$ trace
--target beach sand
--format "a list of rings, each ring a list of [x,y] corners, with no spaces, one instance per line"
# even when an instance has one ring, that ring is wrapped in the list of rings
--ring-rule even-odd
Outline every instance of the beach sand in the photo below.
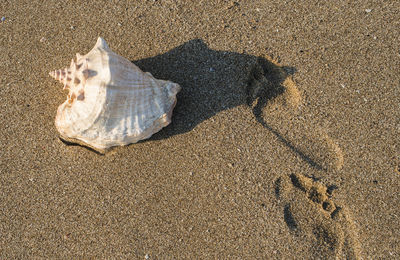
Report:
[[[0,83],[1,109],[0,126],[0,259],[62,258],[201,259],[400,259],[400,202],[399,198],[400,170],[400,1],[224,1],[220,0],[200,1],[145,0],[139,1],[18,1],[1,0],[0,15],[5,18],[0,24]],[[67,92],[48,75],[49,71],[66,67],[77,52],[85,54],[92,48],[100,35],[106,40],[110,48],[158,78],[174,81],[182,86],[171,124],[149,139],[129,146],[114,148],[103,156],[79,145],[68,145],[60,141],[53,121],[58,107],[66,98]]]

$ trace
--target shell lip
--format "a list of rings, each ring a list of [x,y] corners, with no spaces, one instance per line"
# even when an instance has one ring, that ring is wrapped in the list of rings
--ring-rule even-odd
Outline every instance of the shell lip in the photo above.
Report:
[[[113,147],[103,148],[95,147],[88,143],[79,139],[75,138],[66,137],[66,136],[60,134],[59,137],[60,140],[67,145],[73,146],[77,146],[78,145],[88,149],[97,153],[101,155],[103,155]]]
[[[103,142],[106,140],[102,140],[103,143],[95,142],[90,142],[90,143],[82,138],[76,136],[74,137],[69,137],[64,134],[61,129],[56,125],[59,132],[59,138],[64,141],[69,145],[75,145],[77,144],[81,146],[88,147],[93,150],[101,154],[105,154],[108,151],[114,147],[119,146],[123,146],[139,142],[139,141],[148,139],[154,134],[158,132],[163,128],[169,125],[171,122],[170,116],[164,113],[159,119],[155,121],[155,128],[148,128],[146,132],[145,130],[140,136],[128,136],[123,140],[119,141],[107,140],[109,142]],[[155,132],[154,129],[158,129]],[[174,105],[175,107],[176,101]]]

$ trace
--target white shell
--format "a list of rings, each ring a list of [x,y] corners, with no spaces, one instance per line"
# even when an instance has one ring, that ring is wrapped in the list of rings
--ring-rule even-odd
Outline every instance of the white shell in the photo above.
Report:
[[[104,39],[98,38],[96,45],[88,54],[84,56],[77,54],[77,61],[72,60],[70,68],[50,72],[51,76],[64,84],[64,88],[69,89],[68,100],[58,107],[55,123],[62,139],[88,146],[102,152],[113,146],[130,144],[148,138],[171,122],[172,111],[176,103],[176,95],[181,89],[179,85],[173,82],[155,79],[149,72],[145,73],[128,60],[110,50]]]

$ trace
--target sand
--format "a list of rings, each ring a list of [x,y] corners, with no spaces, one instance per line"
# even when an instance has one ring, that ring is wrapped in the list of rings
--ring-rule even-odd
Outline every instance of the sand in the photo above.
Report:
[[[0,259],[60,258],[201,259],[400,259],[400,203],[398,190],[400,182],[400,5],[399,1],[215,1],[52,1],[1,0],[0,15],[6,17],[0,24],[0,94],[1,98],[0,137]],[[103,156],[78,145],[68,145],[60,141],[53,121],[57,108],[66,98],[67,92],[48,75],[49,71],[66,67],[77,52],[84,54],[94,46],[98,36],[102,36],[113,50],[159,78],[171,80],[182,85],[172,123],[148,140],[124,147],[118,147]]]

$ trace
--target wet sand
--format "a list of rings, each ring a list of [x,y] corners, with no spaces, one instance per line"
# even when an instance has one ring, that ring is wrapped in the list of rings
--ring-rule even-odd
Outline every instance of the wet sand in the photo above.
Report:
[[[71,258],[75,257],[147,259],[208,259],[212,258],[263,259],[400,259],[400,203],[398,189],[400,182],[400,3],[396,1],[353,1],[349,4],[342,1],[323,3],[319,1],[182,1],[94,1],[58,3],[50,1],[5,1],[0,2],[0,16],[5,18],[0,24],[0,94],[1,98],[0,137],[0,258]],[[85,54],[93,47],[99,35],[106,40],[110,48],[158,78],[174,81],[182,86],[171,124],[146,141],[113,149],[103,156],[79,145],[67,145],[59,139],[54,120],[57,108],[66,98],[67,92],[48,75],[49,71],[66,67],[77,52]]]

